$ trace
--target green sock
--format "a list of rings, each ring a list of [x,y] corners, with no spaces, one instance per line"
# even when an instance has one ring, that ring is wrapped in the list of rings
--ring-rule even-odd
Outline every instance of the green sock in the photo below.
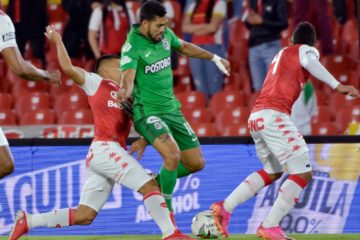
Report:
[[[172,171],[168,170],[163,167],[162,167],[160,171],[161,190],[163,196],[167,204],[169,211],[173,211],[172,206],[172,194],[176,184],[177,176],[177,171]]]
[[[180,162],[177,168],[177,178],[181,178],[187,176],[191,174],[191,172],[187,169],[183,163],[183,162],[180,161]]]
[[[177,174],[177,178],[180,178],[190,175],[191,173],[185,166],[182,162],[180,162],[177,169],[176,168]],[[156,175],[155,179],[160,187],[161,185],[161,181],[160,174]]]

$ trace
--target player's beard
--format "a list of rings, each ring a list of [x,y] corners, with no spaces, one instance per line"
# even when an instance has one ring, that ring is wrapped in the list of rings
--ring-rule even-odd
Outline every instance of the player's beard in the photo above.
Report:
[[[163,32],[161,38],[157,39],[155,38],[156,34],[155,36],[151,34],[150,29],[148,29],[148,34],[147,34],[150,39],[154,42],[157,43],[161,41],[163,37]]]

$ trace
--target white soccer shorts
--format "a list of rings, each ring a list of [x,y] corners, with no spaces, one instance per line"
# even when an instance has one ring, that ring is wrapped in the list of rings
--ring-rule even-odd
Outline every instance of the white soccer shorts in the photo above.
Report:
[[[9,144],[5,135],[0,126],[0,146],[8,146]]]
[[[85,184],[84,184],[80,199],[80,204],[88,206],[98,212],[104,205],[115,183],[119,184],[135,191],[137,191],[146,183],[152,179],[145,171],[141,165],[123,148],[121,147],[119,143],[110,141],[94,141],[91,145],[86,159],[87,177]]]
[[[312,169],[310,163],[308,155],[308,148],[304,140],[302,135],[290,119],[289,115],[274,110],[266,109],[252,113],[249,118],[248,124],[251,135],[255,143],[256,151],[257,155],[263,164],[265,171],[271,174],[283,171],[283,166],[285,166],[290,174],[296,174],[308,172]]]

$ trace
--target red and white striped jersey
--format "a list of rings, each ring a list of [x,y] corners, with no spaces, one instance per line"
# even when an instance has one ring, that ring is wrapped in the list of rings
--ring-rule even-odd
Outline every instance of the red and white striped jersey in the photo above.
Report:
[[[114,141],[119,142],[122,147],[126,149],[126,140],[129,134],[132,122],[124,113],[121,106],[116,102],[116,93],[120,88],[119,84],[112,80],[108,79],[102,79],[99,75],[92,73],[86,73],[85,82],[81,87],[88,96],[88,100],[92,111],[94,123],[95,140],[108,141]]]
[[[299,96],[304,85],[308,79],[310,74],[302,65],[301,58],[302,60],[305,55],[310,53],[319,59],[319,53],[315,48],[305,45],[294,45],[281,49],[274,58],[270,66],[262,89],[258,97],[252,110],[254,112],[264,109],[273,109],[290,115],[291,113],[292,106]]]

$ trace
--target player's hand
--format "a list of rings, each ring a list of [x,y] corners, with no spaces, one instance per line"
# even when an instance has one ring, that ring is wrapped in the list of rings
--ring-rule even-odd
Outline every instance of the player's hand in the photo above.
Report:
[[[249,14],[249,15],[246,20],[249,24],[254,25],[261,25],[263,23],[263,19],[262,16],[253,11]]]
[[[48,25],[46,28],[46,32],[44,33],[46,37],[47,37],[49,41],[56,44],[62,41],[61,36],[55,29],[54,25]]]
[[[143,156],[145,149],[147,145],[147,141],[142,137],[140,138],[134,142],[132,144],[130,148],[130,154],[137,152],[137,160],[140,160]]]
[[[50,83],[56,85],[56,86],[60,86],[61,84],[61,74],[59,70],[49,70],[47,71],[49,75],[50,80],[49,78],[49,81]]]
[[[231,75],[230,74],[230,65],[228,61],[222,58],[221,58],[215,54],[214,55],[211,61],[213,61],[220,70],[223,73],[227,76]]]
[[[336,87],[335,91],[336,90],[340,93],[346,95],[348,95],[355,98],[359,98],[360,96],[359,91],[357,89],[350,85],[344,85],[340,84]]]
[[[117,92],[116,98],[119,104],[121,104],[125,102],[127,100],[125,88],[124,90],[123,88],[121,89]]]

